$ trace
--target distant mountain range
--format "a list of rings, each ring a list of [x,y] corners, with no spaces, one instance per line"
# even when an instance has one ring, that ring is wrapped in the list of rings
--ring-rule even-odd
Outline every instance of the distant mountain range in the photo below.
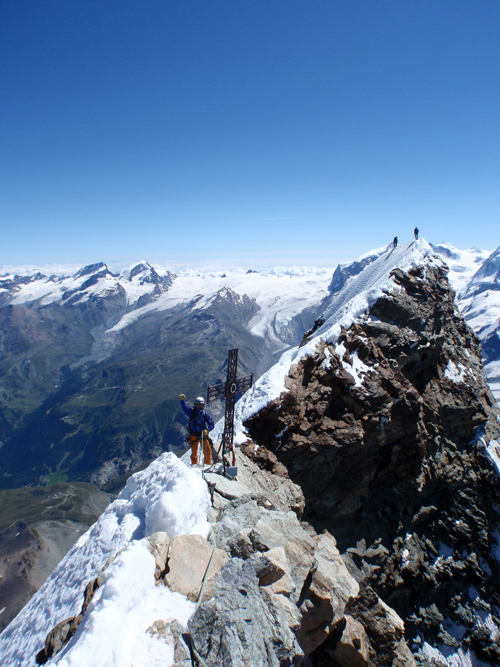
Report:
[[[228,348],[240,348],[240,373],[252,372],[257,377],[270,367],[285,347],[297,344],[315,319],[317,306],[327,296],[328,272],[315,269],[281,274],[234,271],[227,274],[191,272],[177,276],[167,271],[161,274],[145,261],[115,275],[102,262],[84,267],[72,276],[48,276],[34,270],[24,275],[0,275],[0,488],[78,479],[90,480],[102,487],[169,448],[175,450],[184,447],[185,418],[179,412],[178,394],[185,393],[191,400],[220,378],[224,379]],[[216,419],[223,413],[221,403],[210,408]]]

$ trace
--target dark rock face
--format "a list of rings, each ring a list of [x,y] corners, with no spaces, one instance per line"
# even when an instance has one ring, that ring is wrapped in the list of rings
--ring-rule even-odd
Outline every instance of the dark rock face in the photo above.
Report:
[[[497,559],[500,537],[499,482],[485,446],[500,434],[497,409],[483,374],[478,341],[454,307],[454,296],[443,269],[430,266],[392,273],[397,288],[384,294],[371,308],[370,316],[343,332],[336,344],[319,344],[313,357],[306,357],[292,369],[286,383],[289,390],[245,424],[257,444],[269,448],[287,468],[290,478],[302,487],[306,501],[305,517],[317,530],[326,528],[335,536],[349,568],[362,587],[361,597],[349,613],[359,621],[369,608],[370,589],[405,619],[407,636],[416,652],[423,638],[435,645],[474,650],[478,658],[492,664],[500,664],[498,640],[492,624],[500,625],[500,566]]]

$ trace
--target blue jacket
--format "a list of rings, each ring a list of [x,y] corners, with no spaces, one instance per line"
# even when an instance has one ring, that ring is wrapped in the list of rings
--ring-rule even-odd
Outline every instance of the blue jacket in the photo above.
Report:
[[[208,413],[203,410],[197,410],[196,408],[187,406],[186,402],[182,400],[180,402],[182,410],[189,417],[189,423],[188,425],[189,433],[194,435],[199,436],[204,429],[213,430],[214,426],[214,422]]]

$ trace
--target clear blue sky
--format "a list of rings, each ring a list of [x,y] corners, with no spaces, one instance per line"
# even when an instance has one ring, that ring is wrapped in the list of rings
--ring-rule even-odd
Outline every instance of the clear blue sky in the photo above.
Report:
[[[1,0],[0,15],[0,264],[108,261],[143,259],[151,261],[259,258],[280,263],[328,264],[385,244],[396,234],[408,241],[416,224],[430,242],[448,241],[461,248],[474,245],[491,249],[500,244],[500,2],[496,0]]]

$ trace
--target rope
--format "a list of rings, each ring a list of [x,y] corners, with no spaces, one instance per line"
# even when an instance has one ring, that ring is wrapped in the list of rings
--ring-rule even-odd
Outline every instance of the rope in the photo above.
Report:
[[[213,529],[213,525],[210,521],[210,526],[211,536],[214,544],[212,553],[210,558],[203,578],[202,583],[196,606],[196,610],[197,610],[202,600],[206,582],[210,568],[214,558],[217,546],[216,545],[215,535]]]
[[[206,582],[211,565],[217,548],[215,536],[213,528],[213,524],[214,523],[210,522],[210,529],[213,542],[213,550],[210,558],[202,581],[202,585],[200,591],[196,605],[195,611],[198,609],[202,601]],[[193,653],[197,660],[201,663],[202,667],[208,667],[206,663],[195,647],[193,638],[191,635],[191,648]]]
[[[194,655],[198,661],[204,667],[208,667],[207,663],[204,660],[196,649],[193,641],[191,636],[191,649]]]

